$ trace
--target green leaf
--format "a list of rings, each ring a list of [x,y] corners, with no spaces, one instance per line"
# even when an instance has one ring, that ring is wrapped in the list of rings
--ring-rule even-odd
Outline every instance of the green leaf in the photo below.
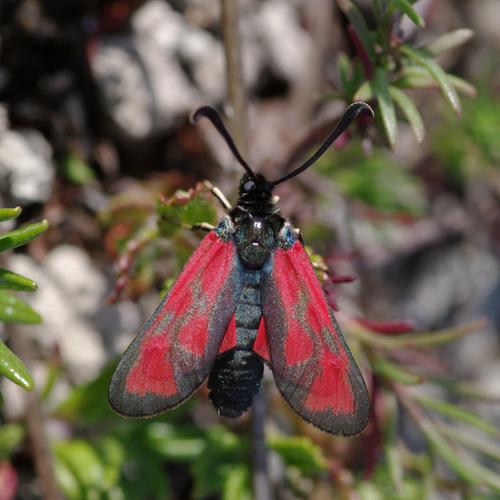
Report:
[[[95,180],[95,175],[93,169],[86,163],[80,159],[77,155],[70,153],[66,157],[61,164],[61,174],[71,182],[77,185],[85,185]]]
[[[25,429],[21,424],[15,423],[4,423],[0,428],[0,459],[7,459],[11,455],[14,450],[21,442],[24,438],[25,434]]]
[[[170,461],[179,462],[192,462],[202,454],[206,447],[206,440],[201,434],[193,429],[189,430],[184,429],[180,430],[174,426],[163,422],[159,422],[149,425],[146,433],[146,438],[149,446],[162,456]]]
[[[467,29],[458,29],[451,32],[442,35],[432,42],[425,46],[425,48],[430,54],[434,56],[451,49],[456,48],[465,43],[469,40],[474,36],[474,31]]]
[[[419,403],[427,408],[450,418],[464,422],[494,437],[500,437],[500,435],[497,428],[477,415],[458,406],[442,401],[433,399],[423,396],[418,395],[414,397]]]
[[[100,491],[104,475],[103,465],[100,457],[96,450],[88,442],[81,439],[76,439],[69,441],[61,441],[53,443],[53,447],[56,458],[65,464],[73,474],[81,488],[90,494],[89,490]]]
[[[414,385],[421,384],[423,380],[421,376],[412,373],[383,358],[377,358],[372,361],[372,366],[375,372],[383,377],[405,385]]]
[[[49,224],[47,220],[42,220],[42,221],[24,226],[18,229],[6,233],[0,236],[0,252],[10,249],[12,249],[25,244],[29,242],[47,230]]]
[[[440,432],[450,439],[455,441],[500,463],[500,444],[497,442],[487,441],[483,438],[481,438],[470,432],[466,432],[461,428],[444,424],[439,424],[438,428]]]
[[[374,54],[370,32],[362,13],[356,5],[351,0],[337,0],[337,4],[347,17],[354,28],[364,48],[372,60],[374,59]]]
[[[496,492],[500,492],[500,478],[497,473],[490,470],[475,461],[469,456],[459,453],[458,449],[450,445],[446,439],[439,433],[436,427],[431,424],[427,419],[420,422],[420,427],[436,452],[456,473],[462,479],[472,485],[476,485],[488,488]]]
[[[245,464],[238,464],[231,468],[224,481],[223,488],[222,500],[232,500],[236,499],[241,500],[252,500],[253,497],[250,485],[250,472],[248,466]]]
[[[389,81],[387,73],[381,68],[376,68],[374,77],[371,83],[373,93],[377,100],[379,107],[382,121],[390,147],[394,149],[397,133],[397,124],[395,111],[393,103],[389,93]]]
[[[21,360],[6,346],[4,342],[0,341],[0,373],[16,384],[29,391],[33,389],[34,385],[33,380],[28,370]]]
[[[390,349],[401,347],[414,347],[429,348],[448,343],[480,330],[486,325],[485,320],[480,320],[448,329],[431,332],[418,332],[407,334],[403,334],[396,336],[390,336],[373,333],[364,328],[360,328],[358,324],[353,321],[349,323],[349,332],[362,342],[371,345],[383,347]]]
[[[104,483],[109,489],[119,482],[122,469],[126,459],[126,449],[124,443],[118,438],[106,434],[95,443],[95,446],[98,453],[102,460],[103,466]]]
[[[391,7],[395,7],[402,11],[413,23],[419,27],[425,27],[425,21],[412,6],[407,0],[391,0],[390,5]]]
[[[157,203],[158,225],[160,232],[163,237],[170,237],[182,226],[187,227],[204,222],[211,224],[216,224],[217,215],[213,204],[206,200],[202,194],[199,194],[192,190],[188,192],[180,190],[167,202],[161,201]]]
[[[268,446],[279,454],[287,466],[296,466],[303,474],[310,475],[323,471],[327,468],[327,462],[320,447],[315,444],[308,438],[304,436],[289,436],[276,435],[268,437],[266,441]]]
[[[438,86],[436,81],[425,68],[418,66],[407,66],[402,70],[399,78],[395,81],[393,85],[399,88],[408,88],[412,89],[421,88],[437,88]],[[454,75],[446,73],[446,78],[451,85],[459,92],[469,97],[474,97],[478,94],[476,88],[471,84],[465,80]]]
[[[461,78],[451,74],[446,74],[447,78],[449,82],[453,85],[456,90],[469,97],[474,97],[477,95],[477,91],[475,87],[471,84],[465,80]]]
[[[22,210],[20,206],[13,208],[0,208],[0,222],[1,222],[13,219],[19,216]]]
[[[39,323],[43,320],[38,313],[31,308],[32,307],[19,298],[5,291],[0,290],[0,321],[7,323],[20,323],[35,324]]]
[[[8,270],[0,268],[0,289],[6,289],[18,291],[35,291],[37,288],[37,284],[32,280],[23,276]]]
[[[412,48],[406,45],[402,45],[400,49],[403,54],[426,69],[429,73],[436,81],[446,100],[457,115],[461,113],[461,106],[459,98],[454,88],[448,80],[446,74],[436,61],[434,61],[430,55],[422,50]]]
[[[373,98],[373,94],[370,82],[366,81],[358,88],[354,95],[353,100],[354,101],[368,101],[372,99]]]
[[[414,103],[406,94],[394,86],[390,86],[389,91],[390,95],[405,115],[419,143],[423,141],[425,133],[425,127],[421,116]]]

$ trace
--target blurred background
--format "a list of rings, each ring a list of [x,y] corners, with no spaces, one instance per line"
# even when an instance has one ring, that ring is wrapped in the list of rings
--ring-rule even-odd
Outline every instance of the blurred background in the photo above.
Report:
[[[0,437],[0,499],[68,498],[73,499],[303,498],[322,499],[500,498],[500,373],[498,336],[500,327],[500,140],[500,1],[402,0],[240,0],[237,20],[222,17],[223,2],[216,0],[2,0],[0,7],[0,209],[0,268],[0,362],[3,376]],[[203,235],[185,227],[198,222],[214,223],[222,214],[203,180],[219,186],[233,203],[241,170],[218,135],[205,121],[192,126],[188,114],[204,103],[225,111],[228,125],[238,138],[250,164],[270,178],[282,176],[319,144],[351,101],[364,99],[374,107],[376,120],[360,119],[310,170],[277,189],[282,214],[300,228],[328,296],[369,387],[374,407],[368,428],[354,440],[329,436],[299,420],[280,397],[267,370],[263,385],[265,417],[258,420],[249,413],[233,422],[217,417],[204,389],[175,411],[148,421],[125,420],[113,414],[107,403],[107,383],[118,358],[175,278]],[[266,467],[257,468],[251,454],[262,447],[259,425],[265,429]],[[226,53],[241,59],[241,79],[227,76]],[[242,47],[226,40],[236,26]]]

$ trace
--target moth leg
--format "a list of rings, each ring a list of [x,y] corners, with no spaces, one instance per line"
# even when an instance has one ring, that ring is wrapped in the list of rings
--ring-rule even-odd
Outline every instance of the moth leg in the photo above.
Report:
[[[304,243],[303,238],[300,229],[295,227],[292,227],[292,230],[296,235],[303,246],[304,246]]]
[[[204,180],[204,185],[209,189],[212,194],[219,202],[225,211],[230,212],[228,211],[232,210],[232,206],[220,189],[212,184],[210,181],[206,180],[205,182]]]
[[[208,232],[212,231],[216,227],[206,222],[201,222],[203,223],[198,223],[190,225],[186,224],[183,224],[183,228],[191,230],[200,230]]]

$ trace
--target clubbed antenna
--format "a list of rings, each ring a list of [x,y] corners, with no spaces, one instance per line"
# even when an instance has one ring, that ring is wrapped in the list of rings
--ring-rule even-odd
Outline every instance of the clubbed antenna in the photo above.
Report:
[[[253,179],[255,179],[255,174],[247,163],[243,158],[238,150],[234,141],[225,126],[220,116],[216,110],[209,106],[202,106],[195,111],[191,116],[191,122],[195,123],[200,117],[204,117],[210,120],[210,121],[226,142],[233,154],[240,164]]]
[[[367,104],[363,102],[355,102],[350,105],[347,108],[334,129],[328,136],[315,153],[307,160],[293,171],[277,180],[272,182],[273,186],[281,183],[299,174],[308,168],[320,158],[335,141],[349,126],[358,116],[361,112],[367,114],[373,117],[374,113],[371,107]]]

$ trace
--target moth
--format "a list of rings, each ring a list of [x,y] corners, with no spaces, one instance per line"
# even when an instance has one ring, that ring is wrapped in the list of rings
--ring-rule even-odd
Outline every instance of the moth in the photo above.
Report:
[[[209,397],[220,416],[236,418],[250,408],[254,396],[259,390],[265,363],[270,368],[279,391],[294,411],[307,421],[326,432],[348,436],[358,434],[367,424],[370,405],[365,383],[331,310],[299,234],[280,214],[272,192],[275,187],[307,169],[317,160],[360,113],[374,114],[366,103],[356,102],[348,107],[335,127],[315,153],[295,170],[274,181],[269,181],[262,175],[254,172],[242,157],[218,113],[211,107],[203,106],[193,114],[193,122],[202,117],[209,119],[224,139],[245,172],[240,181],[238,201],[233,209],[225,202],[227,213],[215,227],[204,237],[167,294],[124,353],[112,377],[109,389],[109,403],[116,412],[128,417],[150,417],[175,407],[187,399],[208,379]]]

